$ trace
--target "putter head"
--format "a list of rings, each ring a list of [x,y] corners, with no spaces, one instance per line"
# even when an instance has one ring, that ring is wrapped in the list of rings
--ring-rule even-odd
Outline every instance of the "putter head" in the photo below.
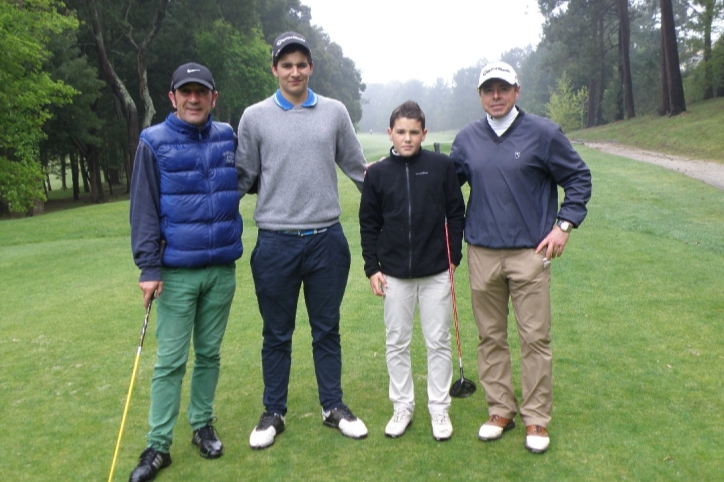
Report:
[[[475,393],[476,389],[476,385],[471,381],[462,377],[451,386],[449,393],[452,397],[459,398],[466,398]]]

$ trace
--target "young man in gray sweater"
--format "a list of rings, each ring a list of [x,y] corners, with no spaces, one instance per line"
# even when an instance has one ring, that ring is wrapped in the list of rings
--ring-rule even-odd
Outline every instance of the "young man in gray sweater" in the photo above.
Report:
[[[341,377],[340,308],[350,268],[350,250],[339,220],[341,209],[337,186],[337,165],[362,190],[366,162],[347,110],[340,102],[316,94],[307,86],[314,67],[306,38],[296,32],[286,32],[278,37],[273,44],[272,71],[279,82],[279,88],[273,96],[246,109],[239,122],[236,161],[241,196],[256,190],[258,196],[254,216],[258,229],[257,243],[251,257],[251,266],[259,308],[263,321],[262,365],[264,382],[263,402],[265,410],[250,437],[250,447],[257,449],[267,448],[285,428],[293,333],[299,294],[302,284],[312,333],[313,356],[323,423],[339,429],[343,435],[357,439],[367,437],[367,428],[342,401]]]

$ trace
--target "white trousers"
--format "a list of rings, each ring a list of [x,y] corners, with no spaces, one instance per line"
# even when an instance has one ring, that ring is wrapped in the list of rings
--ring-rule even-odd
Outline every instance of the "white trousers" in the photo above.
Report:
[[[386,360],[390,378],[389,395],[395,409],[404,408],[414,411],[414,386],[411,365],[410,348],[413,331],[413,322],[416,307],[419,303],[421,326],[427,349],[428,372],[427,376],[428,408],[431,413],[448,410],[451,402],[449,392],[452,376],[452,354],[450,342],[451,310],[451,291],[448,271],[436,275],[415,279],[402,279],[386,276],[387,284],[384,301],[384,316],[386,328]]]

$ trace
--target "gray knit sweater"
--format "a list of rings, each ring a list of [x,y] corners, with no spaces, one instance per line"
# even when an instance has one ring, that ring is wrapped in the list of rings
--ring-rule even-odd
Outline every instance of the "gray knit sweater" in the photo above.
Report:
[[[258,228],[270,230],[296,230],[328,227],[338,222],[341,212],[339,198],[336,165],[354,182],[361,192],[366,166],[364,155],[347,110],[341,102],[315,94],[310,90],[310,99],[302,106],[293,106],[284,100],[279,93],[246,109],[241,118],[238,128],[238,144],[236,159],[240,193],[243,198],[258,178],[258,196],[254,218]]]

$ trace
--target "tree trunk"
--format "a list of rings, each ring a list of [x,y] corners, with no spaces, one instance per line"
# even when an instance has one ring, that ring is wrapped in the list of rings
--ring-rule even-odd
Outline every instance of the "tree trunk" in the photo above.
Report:
[[[668,76],[666,66],[664,40],[664,29],[662,28],[660,32],[661,48],[661,57],[660,68],[661,86],[660,99],[658,113],[661,116],[668,115],[670,107],[669,96]]]
[[[91,192],[91,201],[95,203],[100,203],[105,201],[101,172],[99,149],[93,145],[88,145],[88,168],[90,176]]]
[[[89,169],[88,164],[87,157],[81,155],[79,158],[80,171],[83,183],[83,193],[90,193],[90,186],[91,184],[89,174]]]
[[[109,188],[109,192],[110,196],[113,196],[113,184],[111,180],[111,177],[109,173],[109,169],[105,168],[107,169],[104,169],[104,174]]]
[[[146,51],[155,37],[156,37],[162,25],[171,0],[160,0],[160,5],[153,23],[153,27],[140,46],[136,46],[137,50],[137,71],[139,82],[139,91],[144,104],[144,114],[141,129],[150,126],[154,115],[156,111],[148,88]],[[135,150],[131,150],[131,156],[135,155]],[[129,34],[129,39],[134,42]]]
[[[686,111],[685,99],[679,59],[672,0],[660,0],[662,24],[664,53],[669,91],[669,115],[674,116]]]
[[[129,153],[135,153],[137,148],[140,133],[137,108],[133,99],[123,82],[117,74],[111,64],[106,51],[105,42],[98,12],[98,5],[96,0],[92,5],[92,20],[95,45],[101,70],[106,81],[111,87],[122,108],[127,129],[126,130]],[[132,172],[132,164],[128,169]]]
[[[60,161],[61,167],[60,165],[61,173],[60,171],[61,177],[61,183],[62,183],[61,187],[63,191],[67,190],[67,156],[63,156]]]
[[[619,30],[619,47],[624,106],[626,114],[626,118],[630,119],[635,117],[634,98],[630,62],[630,28],[629,7],[628,0],[618,0]]]
[[[599,88],[597,97],[596,114],[596,126],[603,124],[603,101],[606,82],[605,80],[606,64],[606,51],[604,37],[604,18],[602,14],[598,18],[598,40],[599,62],[599,81],[598,79]]]
[[[704,88],[703,99],[706,100],[713,98],[714,93],[713,86],[713,67],[711,59],[712,53],[712,25],[715,14],[715,9],[714,0],[707,0],[704,5],[705,9],[703,16],[704,30],[703,60],[704,66]]]
[[[73,192],[73,197],[74,201],[79,201],[79,167],[78,163],[77,154],[71,153],[70,156],[71,180]]]
[[[587,112],[586,123],[586,128],[595,127],[596,109],[596,103],[595,99],[597,98],[596,82],[592,75],[589,79],[588,88],[588,103],[586,111]]]

